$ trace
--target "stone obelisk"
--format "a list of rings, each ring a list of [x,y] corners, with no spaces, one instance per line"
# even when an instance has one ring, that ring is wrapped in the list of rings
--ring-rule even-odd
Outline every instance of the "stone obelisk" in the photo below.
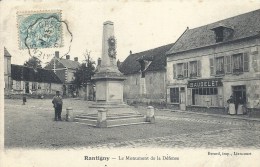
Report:
[[[96,85],[96,103],[91,106],[94,107],[102,107],[107,108],[112,107],[121,107],[124,105],[123,100],[123,82],[126,78],[123,75],[118,69],[116,61],[116,40],[114,36],[114,26],[113,22],[109,21],[105,21],[103,25],[103,29],[102,50],[101,63],[99,71],[95,74],[93,78],[92,78]]]

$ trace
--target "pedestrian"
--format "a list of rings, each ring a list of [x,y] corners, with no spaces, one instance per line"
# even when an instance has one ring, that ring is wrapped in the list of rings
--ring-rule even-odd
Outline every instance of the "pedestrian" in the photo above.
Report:
[[[231,95],[229,99],[227,101],[228,105],[227,109],[229,115],[230,113],[232,115],[236,113],[235,107],[234,104],[234,99],[232,95]]]
[[[61,118],[62,107],[63,103],[62,98],[59,91],[56,91],[56,95],[54,96],[52,101],[54,109],[55,109],[55,116],[54,120],[57,121],[62,121]]]
[[[227,101],[228,104],[233,103],[234,103],[234,99],[232,95],[231,95],[229,99]]]

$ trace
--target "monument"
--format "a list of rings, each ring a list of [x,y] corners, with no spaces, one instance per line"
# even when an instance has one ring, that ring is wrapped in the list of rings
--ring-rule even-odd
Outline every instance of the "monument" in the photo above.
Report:
[[[96,87],[96,101],[89,107],[95,110],[93,113],[83,114],[75,117],[75,121],[92,126],[99,127],[113,127],[117,126],[137,124],[148,123],[154,123],[154,115],[148,114],[145,116],[136,111],[135,111],[123,102],[123,83],[126,78],[124,76],[118,69],[116,61],[116,54],[117,56],[116,47],[116,39],[114,35],[114,24],[110,21],[106,21],[103,25],[102,53],[101,60],[101,64],[99,70],[92,79],[95,83]]]
[[[92,79],[95,81],[96,87],[96,103],[91,107],[106,107],[104,108],[111,107],[119,107],[124,104],[123,103],[123,82],[126,78],[123,75],[118,69],[116,61],[116,40],[114,36],[114,26],[113,22],[109,21],[105,21],[103,25],[103,31],[102,48],[101,65],[99,70],[94,76]]]

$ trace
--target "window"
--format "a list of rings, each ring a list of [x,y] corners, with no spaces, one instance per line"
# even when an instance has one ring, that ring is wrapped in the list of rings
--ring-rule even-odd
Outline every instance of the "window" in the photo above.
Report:
[[[230,56],[225,56],[225,62],[224,60],[225,66],[225,73],[229,74],[227,73],[231,73],[232,70],[230,69],[232,69],[231,56],[229,55]]]
[[[242,72],[243,70],[243,63],[242,65],[243,59],[242,54],[235,54],[237,55],[233,55],[233,72]]]
[[[197,77],[201,75],[201,61],[199,60],[197,61],[191,61],[190,64],[190,77]]]
[[[219,74],[224,74],[224,57],[219,57],[217,58],[216,59],[216,72],[217,76]]]
[[[216,42],[223,42],[224,37],[223,30],[224,29],[219,29],[215,31],[216,38]]]
[[[212,58],[210,58],[210,74],[211,76],[215,74],[214,67],[214,59]]]
[[[170,102],[173,103],[179,103],[179,98],[180,100],[179,93],[179,88],[177,87],[175,88],[170,88]]]
[[[38,89],[41,89],[41,85],[42,84],[38,83]]]
[[[212,87],[208,88],[206,87],[202,87],[200,88],[193,88],[192,91],[192,105],[206,106],[209,105],[213,106],[217,104],[214,104],[217,103],[217,98],[213,98],[216,97],[218,94],[218,88],[216,87]],[[208,105],[207,100],[210,98],[213,102],[214,100],[214,103],[209,104]]]
[[[176,68],[176,64],[173,64],[173,78],[176,78],[176,74],[177,76],[176,71],[177,73]]]
[[[177,78],[181,78],[188,77],[188,63],[178,63],[177,66]]]
[[[16,89],[19,90],[21,89],[21,81],[16,81]]]
[[[250,71],[249,70],[249,58],[248,53],[240,53],[238,54],[225,56],[214,58],[210,58],[210,75],[228,74],[232,73],[236,74],[246,72]]]
[[[183,78],[184,77],[183,70],[183,63],[179,63],[178,65],[177,63],[177,78]]]
[[[194,77],[198,76],[197,65],[197,61],[193,61],[191,62],[190,63],[190,77]]]
[[[33,81],[32,86],[32,90],[36,90],[37,88],[37,83],[34,83]]]

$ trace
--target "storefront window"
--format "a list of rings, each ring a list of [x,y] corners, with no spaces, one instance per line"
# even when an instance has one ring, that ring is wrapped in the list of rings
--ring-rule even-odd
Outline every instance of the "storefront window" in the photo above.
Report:
[[[218,89],[223,86],[221,79],[205,79],[203,80],[194,80],[188,81],[187,89],[188,88],[190,93],[191,94],[187,97],[190,105],[205,106],[219,106],[219,94]]]
[[[179,88],[177,87],[175,88],[170,88],[170,99],[171,103],[179,103],[179,98],[180,100],[179,95]]]

